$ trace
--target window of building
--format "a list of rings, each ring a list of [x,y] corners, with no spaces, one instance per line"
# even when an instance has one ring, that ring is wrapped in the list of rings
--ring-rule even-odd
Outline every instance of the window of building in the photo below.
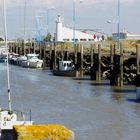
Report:
[[[80,39],[80,41],[87,41],[87,39]]]
[[[88,39],[88,41],[94,41],[94,39]]]
[[[63,39],[63,41],[69,41],[69,39]]]
[[[75,39],[75,42],[79,41],[77,40],[79,39]],[[74,41],[74,39],[71,40]]]

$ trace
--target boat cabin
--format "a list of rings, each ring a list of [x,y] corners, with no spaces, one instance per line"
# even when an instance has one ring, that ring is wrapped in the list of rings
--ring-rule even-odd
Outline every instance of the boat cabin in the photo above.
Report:
[[[59,61],[59,70],[62,71],[66,71],[73,70],[73,63],[70,61]]]
[[[28,54],[26,55],[28,60],[34,58],[38,58],[39,56],[39,54]]]

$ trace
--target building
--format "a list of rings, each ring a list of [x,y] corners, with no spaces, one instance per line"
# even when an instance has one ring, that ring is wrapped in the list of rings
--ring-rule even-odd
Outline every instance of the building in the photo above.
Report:
[[[56,41],[59,42],[73,42],[74,40],[74,32],[72,28],[66,27],[64,26],[60,15],[58,15],[58,20],[56,22]],[[78,42],[93,41],[100,41],[105,39],[106,34],[100,32],[88,33],[87,33],[85,29],[84,32],[79,30],[75,30],[75,41]]]
[[[124,32],[120,32],[120,39],[125,39],[129,40],[133,39],[138,40],[140,39],[140,35],[131,33],[125,30],[122,31]],[[118,38],[118,33],[113,33],[112,35],[112,39],[115,40],[119,39]]]

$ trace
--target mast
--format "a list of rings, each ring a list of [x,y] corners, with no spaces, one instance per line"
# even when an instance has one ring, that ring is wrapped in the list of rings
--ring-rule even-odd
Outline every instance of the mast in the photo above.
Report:
[[[25,38],[26,34],[26,9],[27,5],[26,0],[25,0],[24,13],[24,56],[26,52],[25,53],[26,40]]]
[[[8,86],[7,84],[8,88],[8,105],[10,112],[12,110],[11,107],[11,99],[10,86],[10,81],[9,70],[9,66],[8,59],[9,49],[7,43],[7,23],[6,10],[6,0],[3,0],[3,5],[4,9],[3,7],[4,12],[3,10],[4,16],[4,25],[5,39],[5,44],[7,51],[7,82]]]

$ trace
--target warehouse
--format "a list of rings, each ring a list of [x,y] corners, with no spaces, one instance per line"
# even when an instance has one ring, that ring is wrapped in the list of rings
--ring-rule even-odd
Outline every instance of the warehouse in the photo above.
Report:
[[[101,41],[105,39],[106,38],[106,34],[105,33],[92,31],[91,33],[86,32],[86,30],[82,31],[83,30],[75,30],[74,32],[73,28],[67,27],[64,26],[60,15],[58,15],[58,20],[56,22],[56,41],[59,42],[72,42],[74,41],[74,37],[75,38],[75,42],[80,42],[95,41]],[[75,37],[74,36],[75,34]]]

